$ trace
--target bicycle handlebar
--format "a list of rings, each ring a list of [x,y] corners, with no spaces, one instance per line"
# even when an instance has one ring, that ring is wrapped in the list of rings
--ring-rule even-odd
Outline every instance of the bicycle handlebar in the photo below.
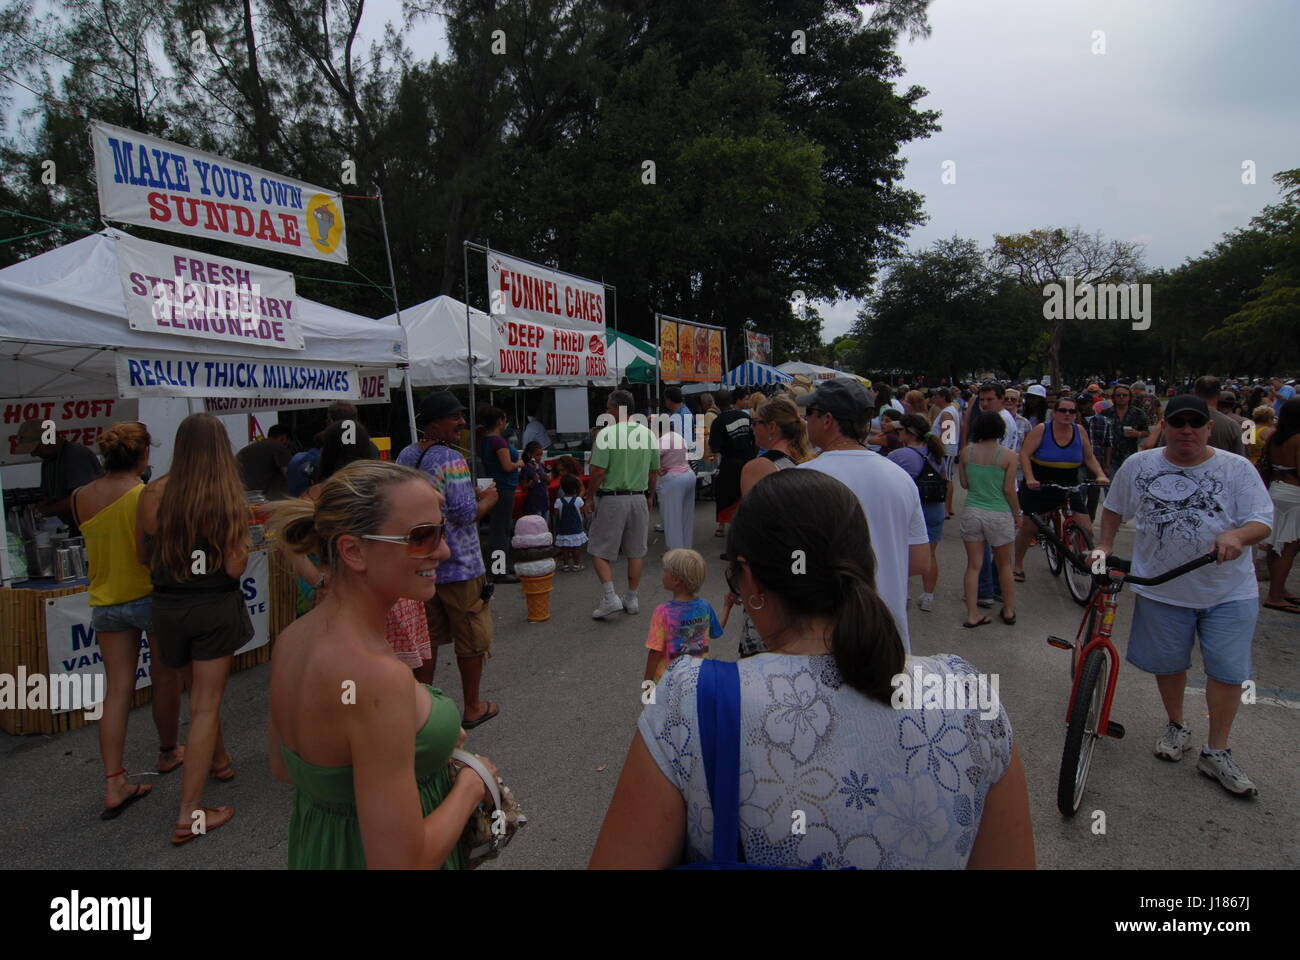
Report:
[[[1125,582],[1139,585],[1152,586],[1159,585],[1179,577],[1216,560],[1218,551],[1212,551],[1206,554],[1155,577],[1137,577],[1125,576]],[[1113,567],[1126,574],[1131,567],[1131,561],[1108,557],[1107,562],[1108,570]]]
[[[1074,486],[1065,486],[1057,484],[1039,483],[1039,490],[1055,489],[1069,493],[1081,492],[1086,488],[1090,486],[1105,486],[1094,480],[1088,480]]]

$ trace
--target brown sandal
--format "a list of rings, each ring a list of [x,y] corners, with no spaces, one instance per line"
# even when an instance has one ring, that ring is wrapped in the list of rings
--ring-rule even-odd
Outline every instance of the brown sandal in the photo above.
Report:
[[[233,756],[227,753],[227,763],[220,768],[214,767],[210,770],[210,775],[219,782],[231,782],[235,777],[235,773],[233,765]]]
[[[192,823],[177,823],[171,839],[172,846],[180,846],[226,824],[233,818],[234,812],[233,807],[227,806],[222,806],[215,808],[202,808],[204,816],[204,827],[202,832],[194,832]]]
[[[159,754],[160,760],[158,767],[158,775],[164,775],[170,773],[182,766],[184,762],[184,757],[185,745],[177,745],[164,750],[160,748]],[[172,754],[173,758],[172,763],[166,763],[162,762],[161,758]]]

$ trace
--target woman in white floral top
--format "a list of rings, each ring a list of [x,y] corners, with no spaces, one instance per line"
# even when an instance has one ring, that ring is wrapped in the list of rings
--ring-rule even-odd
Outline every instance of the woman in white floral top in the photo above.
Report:
[[[818,472],[789,470],[766,476],[746,496],[730,529],[728,582],[770,650],[739,662],[741,701],[739,817],[744,860],[753,865],[836,868],[1033,868],[1034,850],[1024,770],[995,687],[956,655],[906,659],[896,625],[874,589],[875,564],[866,521],[856,497],[840,481]],[[590,863],[597,868],[663,868],[711,858],[713,817],[700,749],[695,695],[701,660],[681,658],[667,671],[652,703],[645,708]]]

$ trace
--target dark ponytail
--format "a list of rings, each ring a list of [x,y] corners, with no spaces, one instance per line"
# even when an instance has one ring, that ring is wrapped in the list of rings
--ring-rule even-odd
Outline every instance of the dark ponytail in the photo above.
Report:
[[[795,469],[775,472],[760,480],[744,497],[729,530],[727,556],[744,560],[760,587],[778,597],[793,623],[813,617],[827,617],[834,623],[828,645],[843,679],[852,688],[883,703],[890,703],[893,677],[904,669],[905,654],[902,639],[891,612],[875,590],[875,560],[866,519],[857,497],[841,481],[817,471]]]

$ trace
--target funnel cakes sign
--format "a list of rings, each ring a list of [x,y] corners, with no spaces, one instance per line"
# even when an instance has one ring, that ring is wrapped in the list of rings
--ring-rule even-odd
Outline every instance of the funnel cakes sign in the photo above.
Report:
[[[91,130],[101,215],[107,219],[323,260],[347,263],[345,224],[339,193],[116,126],[94,121]]]
[[[538,382],[573,382],[609,377],[605,340],[605,290],[604,285],[493,252],[488,254],[488,290],[493,332],[493,374]]]

